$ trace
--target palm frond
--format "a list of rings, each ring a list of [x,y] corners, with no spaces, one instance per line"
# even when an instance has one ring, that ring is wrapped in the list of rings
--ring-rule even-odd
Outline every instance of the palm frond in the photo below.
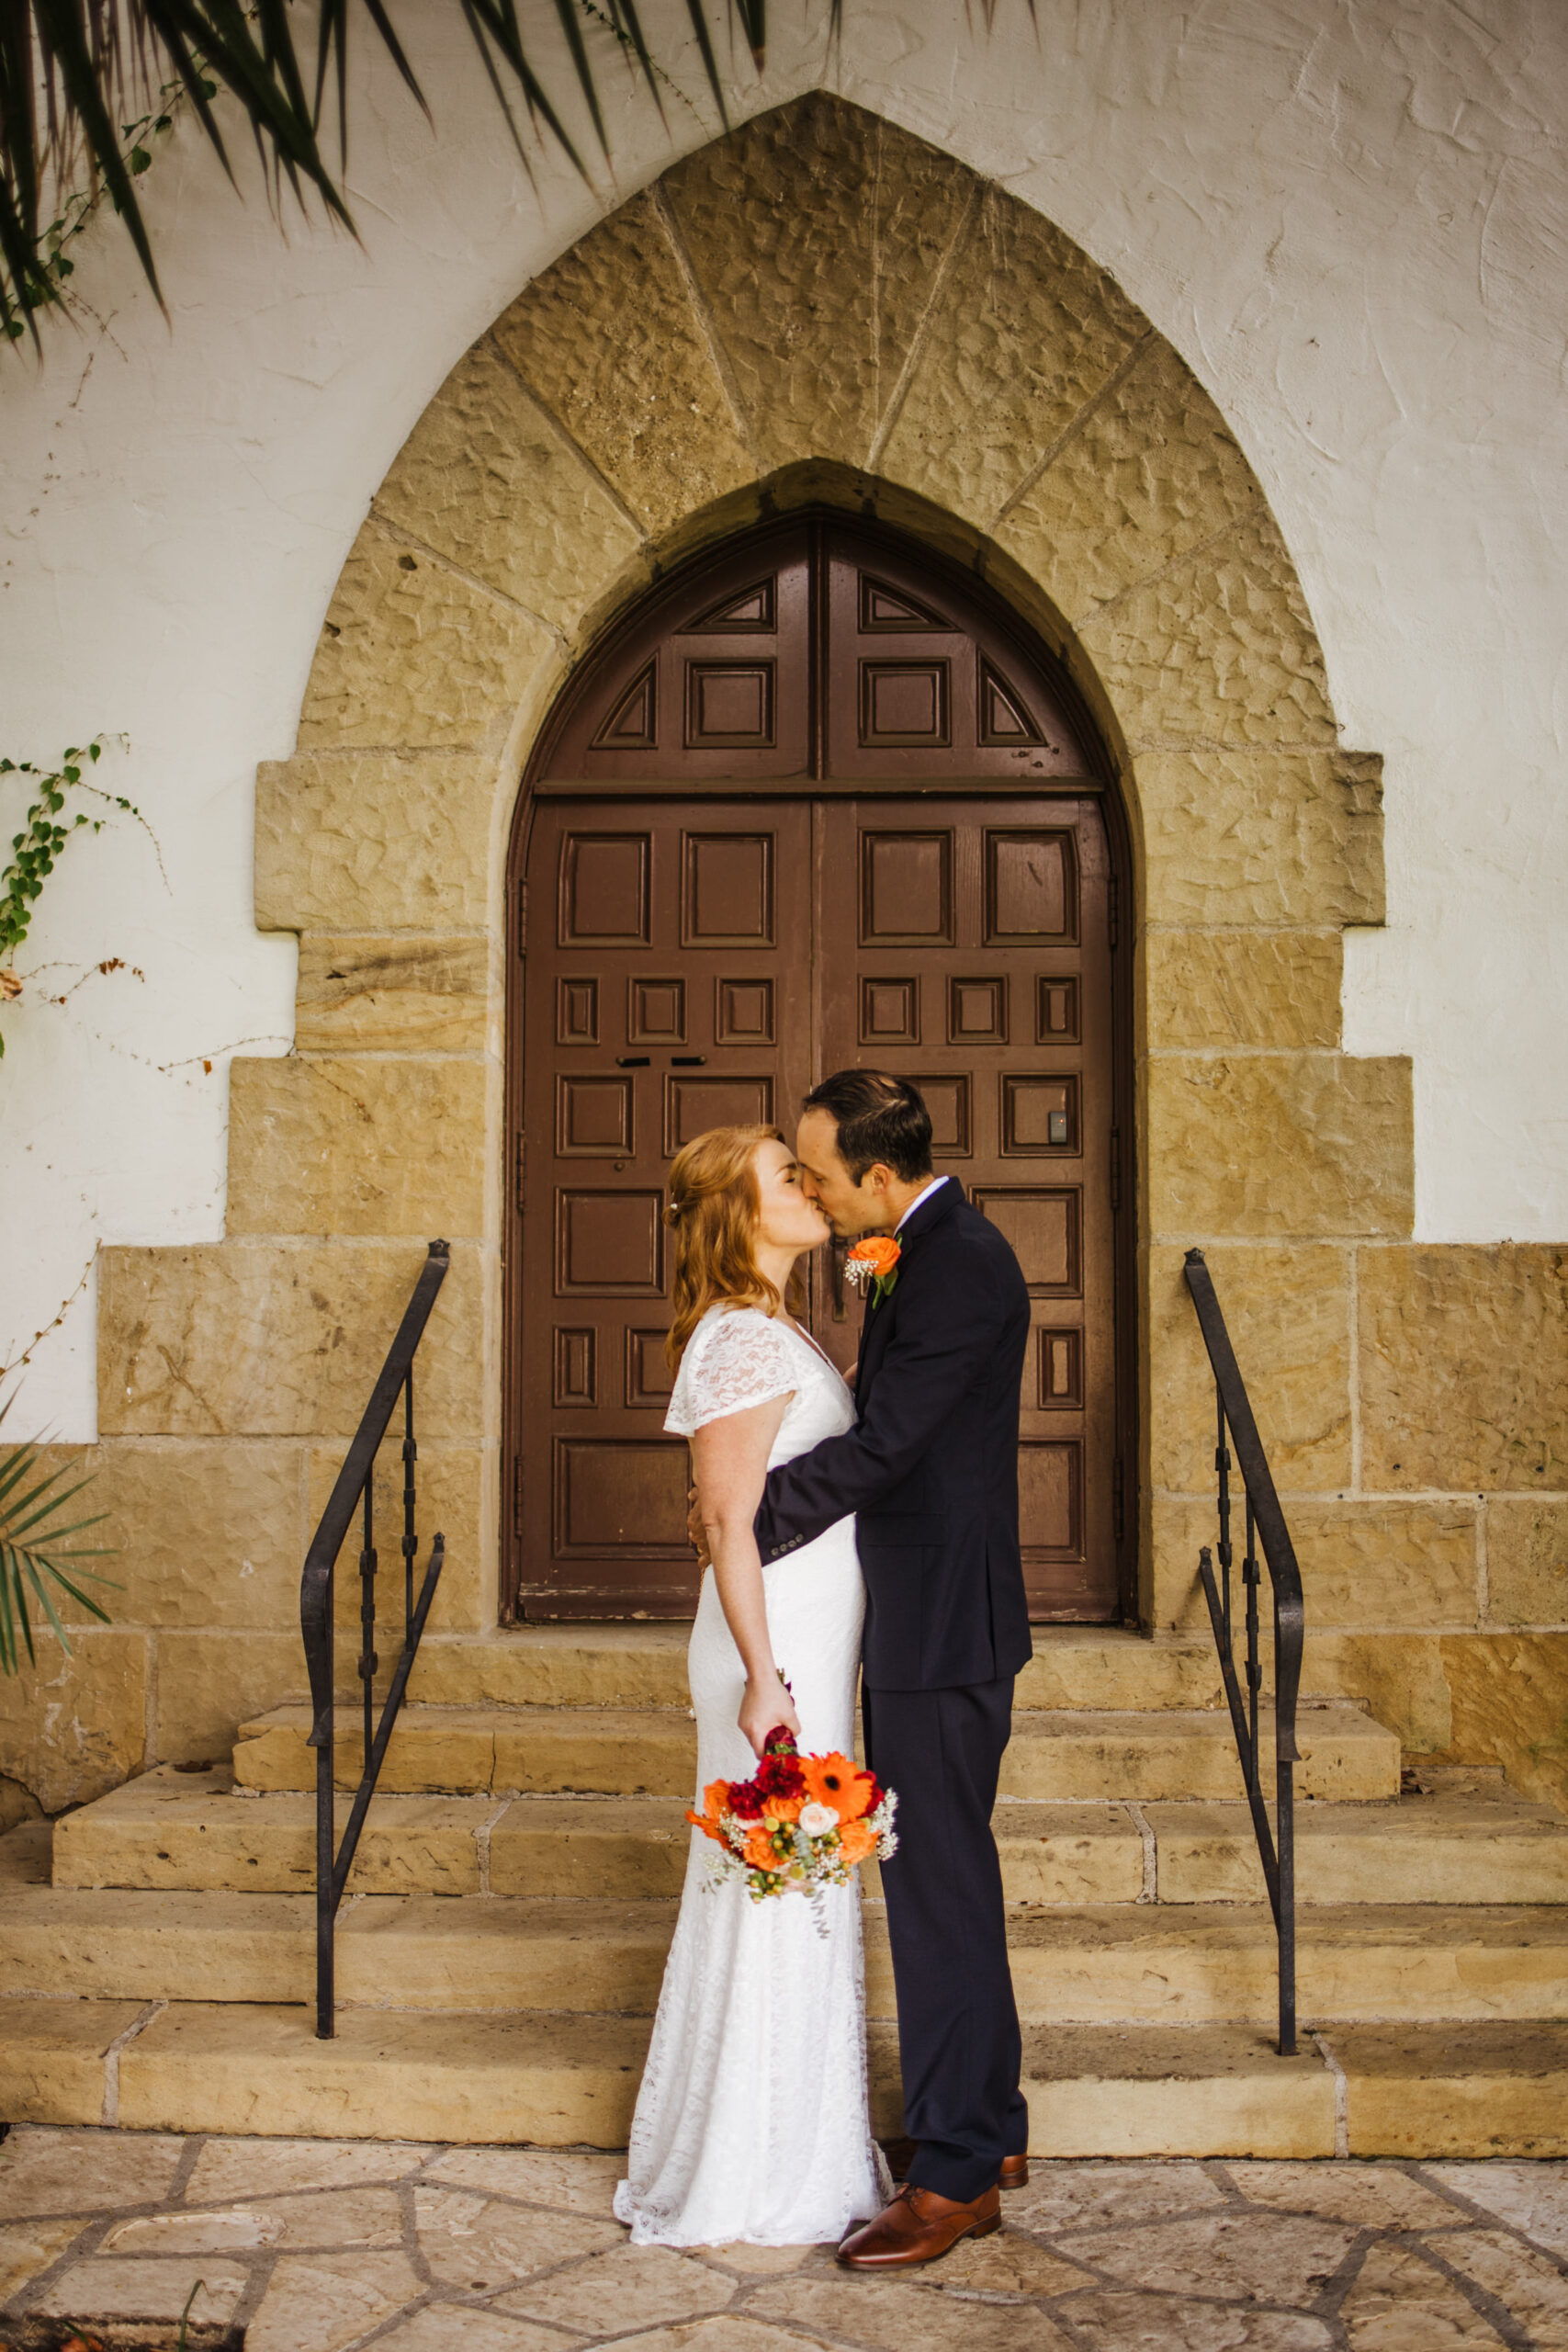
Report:
[[[65,1543],[103,1521],[105,1512],[62,1521],[66,1506],[92,1482],[93,1473],[62,1487],[68,1465],[34,1476],[41,1463],[41,1447],[30,1442],[0,1453],[0,1672],[8,1677],[19,1672],[23,1648],[29,1662],[36,1658],[31,1607],[39,1608],[68,1656],[72,1647],[51,1588],[63,1591],[99,1623],[110,1623],[107,1610],[83,1588],[83,1581],[118,1590],[116,1581],[79,1564],[106,1555],[118,1547]],[[0,1424],[8,1416],[17,1392],[0,1404]]]
[[[354,230],[342,179],[346,162],[348,51],[360,8],[414,100],[430,111],[382,0],[320,0],[313,62],[308,72],[296,43],[289,0],[0,0],[0,337],[38,339],[38,313],[61,300],[72,265],[62,249],[103,194],[123,219],[149,284],[163,301],[152,243],[134,185],[151,159],[142,132],[167,129],[174,108],[188,107],[231,180],[233,167],[211,102],[221,88],[236,103],[264,161],[275,202],[285,184],[299,201],[312,188],[331,216]],[[584,177],[589,171],[520,24],[516,0],[454,0],[455,10],[478,50],[513,140],[527,160],[508,93],[520,89],[533,137],[552,140]],[[553,20],[569,53],[572,88],[586,107],[600,153],[609,158],[608,137],[584,17],[606,24],[662,112],[656,68],[634,0],[553,0]],[[732,30],[738,27],[759,69],[765,49],[766,0],[724,0]],[[727,121],[720,72],[702,0],[686,0],[709,89]],[[336,153],[329,162],[321,132],[329,84],[335,94]]]

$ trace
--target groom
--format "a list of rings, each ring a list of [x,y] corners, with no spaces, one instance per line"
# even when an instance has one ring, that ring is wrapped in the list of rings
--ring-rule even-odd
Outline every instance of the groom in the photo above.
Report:
[[[1020,2089],[1021,2040],[1009,1966],[999,1861],[989,1825],[1018,1672],[1032,1653],[1020,1555],[1017,1459],[1021,1387],[1031,1311],[1024,1280],[1009,1243],[931,1163],[931,1121],[914,1085],[881,1072],[854,1069],[826,1078],[807,1098],[795,1145],[804,1184],[842,1237],[893,1233],[898,1259],[866,1315],[855,1383],[857,1426],[770,1474],[755,1524],[762,1562],[773,1562],[853,1511],[867,1600],[863,1655],[863,1711],[868,1761],[880,1781],[897,1792],[899,1851],[882,1870],[896,1981],[907,2131],[915,2143],[905,2186],[882,2214],[847,2237],[837,2259],[857,2270],[909,2267],[934,2260],[961,2237],[998,2226],[999,2187],[1027,2180],[1027,2109]]]

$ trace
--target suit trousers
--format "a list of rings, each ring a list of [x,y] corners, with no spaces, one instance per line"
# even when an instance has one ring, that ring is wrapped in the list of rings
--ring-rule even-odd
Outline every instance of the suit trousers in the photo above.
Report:
[[[908,2178],[945,2197],[970,2201],[996,2183],[1002,2158],[1027,2150],[1028,2110],[1021,2090],[1021,2042],[1008,1956],[1000,1865],[990,1825],[1001,1760],[1010,1735],[1013,1679],[928,1690],[862,1690],[867,1760],[882,1783],[897,1792],[898,1851],[882,1869],[897,1994],[906,2132],[919,2144]]]

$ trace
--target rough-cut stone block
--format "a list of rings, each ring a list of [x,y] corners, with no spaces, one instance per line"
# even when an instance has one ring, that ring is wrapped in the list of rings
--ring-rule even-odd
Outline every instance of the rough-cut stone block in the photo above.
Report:
[[[8,2000],[0,2005],[0,2109],[8,2121],[74,2126],[100,2124],[103,2120],[107,2053],[111,2044],[136,2023],[144,2005],[134,2001],[44,2000]]]
[[[1038,1625],[1033,1632],[1034,1654],[1017,1677],[1013,1703],[1018,1710],[1141,1710],[1207,1708],[1222,1702],[1219,1669],[1204,1620],[1201,1639],[1180,1645],[1153,1643],[1128,1629],[1109,1630],[1096,1626]]]
[[[1452,1698],[1452,1760],[1470,1764],[1502,1764],[1510,1786],[1568,1810],[1568,1633],[1444,1638],[1440,1648],[1443,1670]]]
[[[1411,1066],[1406,1057],[1350,1058],[1337,1054],[1235,1057],[1156,1057],[1146,1065],[1150,1225],[1161,1235],[1402,1235],[1409,1232],[1414,1212],[1414,1151]]]
[[[661,184],[739,393],[751,439],[769,469],[818,454],[863,466],[975,182],[953,159],[823,91],[758,119],[676,164]]]
[[[107,1513],[104,1526],[82,1537],[118,1547],[97,1565],[119,1588],[102,1599],[116,1625],[276,1628],[297,1623],[299,1575],[304,1551],[303,1449],[284,1442],[184,1439],[112,1439],[95,1447],[50,1449],[49,1463],[70,1461],[76,1475],[93,1474],[94,1483],[80,1498],[82,1509]],[[62,1613],[73,1623],[83,1613],[73,1603]]]
[[[1152,1049],[1255,1047],[1284,1051],[1338,1046],[1341,1035],[1342,938],[1338,933],[1151,932],[1145,937],[1145,997],[1147,1044]]]
[[[1568,2147],[1568,2024],[1505,2022],[1414,2027],[1364,2025],[1337,2028],[1328,2040],[1348,2080],[1349,2151],[1355,2156],[1562,2158]]]
[[[675,1623],[521,1624],[491,1631],[478,1641],[426,1636],[410,1686],[410,1699],[434,1705],[473,1705],[488,1702],[516,1706],[687,1709],[689,1699],[686,1661],[690,1625]]]
[[[1314,1635],[1330,1627],[1471,1626],[1476,1616],[1476,1505],[1468,1501],[1433,1504],[1314,1498],[1290,1500],[1284,1511],[1302,1576],[1307,1623]],[[1153,1506],[1156,1606],[1161,1618],[1207,1631],[1210,1621],[1196,1574],[1199,1548],[1217,1546],[1217,1518],[1213,1500],[1157,1496]],[[1239,1560],[1242,1522],[1238,1510],[1232,1526]],[[1184,1592],[1191,1595],[1184,1611],[1175,1604]]]
[[[1184,2030],[1153,2026],[1036,2028],[1025,2033],[1025,2086],[1031,2108],[1031,2153],[1044,2157],[1147,2157],[1171,2153],[1295,2157],[1333,2154],[1335,2081],[1314,2050],[1282,2060],[1264,2030],[1223,2025]]]
[[[1149,330],[1132,367],[1081,417],[1037,479],[1009,505],[994,535],[1068,615],[1085,616],[1239,520],[1262,495],[1259,484],[1212,400],[1166,340]]]
[[[1384,1804],[1315,1805],[1298,1808],[1296,1821],[1297,1901],[1303,1905],[1561,1905],[1568,1896],[1568,1823],[1549,1809],[1507,1798],[1415,1796]],[[1266,1891],[1248,1809],[1241,1804],[1150,1806],[1145,1816],[1156,1838],[1160,1904],[1262,1904]]]
[[[289,1057],[265,1059],[238,1058],[231,1064],[227,1228],[230,1234],[479,1237],[484,1233],[489,1069],[479,1060]]]
[[[1485,1514],[1490,1619],[1505,1625],[1568,1626],[1568,1506],[1560,1501],[1493,1498]]]
[[[296,1047],[300,1052],[481,1052],[490,1040],[489,947],[482,937],[344,936],[316,933],[301,939],[296,997]]]
[[[494,1453],[420,1436],[416,1411],[416,1600],[436,1531],[446,1538],[444,1566],[421,1646],[412,1696],[432,1697],[417,1679],[434,1638],[441,1632],[472,1633],[494,1624],[500,1471]],[[376,1592],[383,1683],[401,1630],[403,1598],[401,1544],[403,1522],[402,1424],[396,1413],[378,1454],[372,1489],[373,1521],[378,1555]],[[344,1544],[334,1575],[334,1598],[340,1657],[357,1657],[360,1600],[357,1518]],[[309,1455],[307,1523],[312,1535],[327,1505],[346,1449],[313,1448]]]
[[[241,1718],[263,1705],[278,1702],[306,1687],[306,1673],[298,1621],[298,1570],[294,1629],[274,1633],[169,1632],[160,1635],[154,1740],[158,1759],[169,1763],[214,1762],[229,1754]]]
[[[987,525],[1132,351],[1148,323],[1111,279],[1055,224],[997,188],[987,192],[945,277],[922,335],[916,368],[879,469],[944,507]],[[1113,530],[1100,483],[1094,509]],[[1162,559],[1153,549],[1134,576],[1152,571]]]
[[[1145,854],[1145,918],[1151,922],[1176,924],[1381,924],[1384,920],[1383,827],[1380,761],[1371,755],[1238,749],[1209,744],[1182,750],[1142,749],[1133,763]]]
[[[1354,1699],[1365,1704],[1377,1721],[1397,1735],[1405,1749],[1417,1753],[1447,1752],[1452,1738],[1452,1700],[1443,1665],[1444,1639],[1435,1634],[1325,1632],[1314,1629],[1309,1602],[1303,1688],[1319,1696]]]
[[[482,927],[488,916],[490,832],[499,774],[494,760],[437,755],[306,755],[257,766],[255,921],[262,930]],[[301,951],[300,980],[303,987],[311,969]]]
[[[1349,1332],[1347,1252],[1335,1247],[1308,1245],[1212,1249],[1207,1261],[1279,1489],[1321,1493],[1348,1487],[1350,1464]],[[1178,1248],[1155,1248],[1149,1251],[1150,1447],[1153,1487],[1191,1496],[1209,1493],[1213,1481],[1214,1386]]]
[[[481,341],[466,354],[423,415],[376,495],[375,512],[394,528],[406,530],[552,626],[570,631],[637,553],[638,534],[493,349]]]
[[[36,1663],[24,1662],[17,1676],[0,1679],[0,1772],[21,1784],[48,1814],[85,1802],[117,1785],[142,1765],[146,1742],[148,1637],[141,1633],[92,1626],[71,1630],[71,1655],[65,1656],[53,1632],[35,1626]],[[112,1615],[115,1595],[109,1592],[104,1600]]]
[[[495,341],[645,526],[659,532],[750,479],[754,472],[673,249],[652,198],[639,195],[602,222],[526,290],[496,324]]]
[[[1359,1356],[1365,1484],[1387,1488],[1561,1489],[1568,1481],[1568,1250],[1557,1245],[1445,1245],[1363,1251],[1359,1260]]]
[[[370,748],[488,749],[499,752],[534,673],[555,651],[555,640],[543,623],[515,605],[470,582],[423,553],[403,546],[373,518],[366,523],[344,568],[325,620],[303,704],[298,737],[300,751]]]
[[[1078,619],[1078,633],[1134,751],[1152,739],[1197,739],[1210,742],[1333,747],[1336,732],[1322,656],[1288,549],[1266,507],[1253,506],[1232,528],[1118,600]]]
[[[680,1800],[516,1798],[490,1830],[490,1884],[497,1895],[640,1898],[679,1897],[692,1841]]]
[[[414,1243],[388,1241],[306,1244],[235,1243],[189,1248],[115,1248],[103,1251],[99,1314],[100,1427],[112,1434],[353,1435],[427,1253]],[[420,1430],[431,1436],[477,1436],[484,1426],[485,1269],[479,1250],[458,1245],[416,1357]]]

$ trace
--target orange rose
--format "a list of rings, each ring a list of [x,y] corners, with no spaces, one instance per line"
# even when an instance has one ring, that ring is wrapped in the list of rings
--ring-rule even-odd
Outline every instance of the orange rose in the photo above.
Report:
[[[818,1758],[803,1758],[800,1762],[809,1801],[830,1806],[843,1822],[857,1820],[866,1813],[874,1783],[872,1777],[842,1754],[833,1753]]]
[[[851,1865],[862,1863],[874,1852],[877,1842],[876,1835],[863,1819],[845,1822],[840,1831],[840,1849],[844,1860]]]
[[[872,1277],[884,1281],[898,1263],[901,1254],[900,1245],[893,1236],[872,1236],[858,1241],[846,1256],[846,1267],[864,1266],[869,1268]]]
[[[770,1836],[764,1828],[758,1826],[748,1830],[744,1851],[744,1859],[749,1868],[773,1871],[778,1869],[779,1861]]]
[[[798,1820],[803,1805],[807,1800],[803,1797],[776,1796],[766,1799],[763,1804],[763,1819],[769,1822],[793,1823]]]

